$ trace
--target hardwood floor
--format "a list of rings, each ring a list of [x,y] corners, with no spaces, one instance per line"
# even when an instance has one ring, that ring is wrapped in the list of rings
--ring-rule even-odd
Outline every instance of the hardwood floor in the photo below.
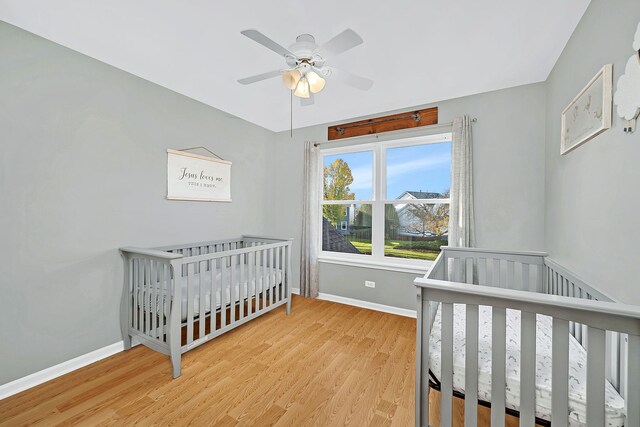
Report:
[[[116,355],[4,400],[0,401],[0,426],[38,425],[184,425],[329,426],[337,425],[372,426],[409,426],[414,424],[415,320],[330,302],[294,297],[292,315],[287,317],[282,307],[183,355],[182,376],[175,380],[171,379],[169,358],[141,346]]]
[[[433,427],[441,427],[440,406],[440,401],[441,393],[430,388],[430,425]],[[452,408],[452,427],[464,427],[464,400],[454,396]],[[483,427],[490,427],[491,423],[491,411],[489,407],[477,405],[477,425]],[[519,427],[520,418],[509,414],[505,414],[505,427]],[[543,427],[536,423],[534,427]]]

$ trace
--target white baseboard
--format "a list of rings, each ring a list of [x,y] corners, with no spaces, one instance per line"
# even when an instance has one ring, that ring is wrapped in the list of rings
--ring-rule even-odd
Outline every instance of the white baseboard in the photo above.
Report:
[[[336,295],[324,293],[319,293],[318,299],[328,301],[354,306],[358,307],[407,317],[416,318],[417,316],[416,311],[414,310],[407,309],[359,300]],[[291,291],[293,294],[300,295],[299,288],[292,288]]]
[[[111,356],[124,350],[124,342],[120,341],[75,358],[15,380],[6,384],[0,385],[0,400],[21,392],[88,365]]]

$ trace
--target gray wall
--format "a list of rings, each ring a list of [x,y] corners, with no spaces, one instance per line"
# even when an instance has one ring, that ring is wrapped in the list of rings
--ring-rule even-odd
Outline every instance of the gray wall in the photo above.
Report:
[[[638,259],[640,238],[640,128],[632,135],[625,135],[622,130],[623,121],[615,118],[613,128],[566,155],[560,157],[560,114],[565,107],[603,65],[609,63],[614,63],[614,90],[619,76],[623,73],[626,62],[632,54],[632,42],[640,17],[640,2],[636,0],[592,0],[590,5],[547,81],[546,106],[546,245],[550,256],[601,290],[630,303],[640,304],[640,263]]]
[[[456,116],[468,114],[479,119],[474,125],[474,173],[478,246],[500,249],[517,249],[544,250],[544,172],[544,119],[545,93],[544,84],[540,83],[455,99],[437,103],[440,123],[451,122]],[[295,236],[294,253],[299,256],[303,170],[303,146],[305,140],[325,141],[329,124],[294,130],[292,139],[289,132],[278,133],[275,149],[269,153],[276,172],[274,201],[279,208],[274,211],[272,223],[279,234]],[[413,275],[384,272],[367,268],[322,264],[320,271],[320,291],[377,303],[415,309],[415,293],[412,283]],[[364,280],[376,280],[376,289],[364,288]],[[298,257],[293,262],[297,274],[299,267]]]
[[[122,261],[116,248],[124,245],[153,246],[267,232],[265,212],[269,182],[267,151],[275,138],[275,134],[4,23],[0,24],[0,219],[0,384],[119,341],[119,301],[122,283]],[[203,144],[232,162],[232,204],[166,201],[166,148],[182,148]]]

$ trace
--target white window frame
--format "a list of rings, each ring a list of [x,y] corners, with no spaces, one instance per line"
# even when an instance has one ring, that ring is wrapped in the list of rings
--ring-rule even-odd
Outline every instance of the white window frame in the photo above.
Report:
[[[386,153],[387,149],[420,145],[441,143],[451,141],[452,133],[448,132],[432,135],[338,147],[320,149],[321,170],[323,170],[325,156],[371,151],[373,155],[372,172],[372,200],[324,200],[323,183],[323,177],[319,180],[321,187],[319,193],[322,198],[320,202],[320,214],[322,218],[322,207],[326,204],[333,205],[372,204],[372,251],[371,255],[334,252],[322,250],[322,224],[319,228],[317,235],[320,250],[319,261],[327,263],[348,265],[422,274],[431,266],[432,261],[388,257],[384,257],[384,210],[386,204],[414,204],[418,203],[439,204],[450,203],[450,199],[419,199],[403,200],[386,198]]]

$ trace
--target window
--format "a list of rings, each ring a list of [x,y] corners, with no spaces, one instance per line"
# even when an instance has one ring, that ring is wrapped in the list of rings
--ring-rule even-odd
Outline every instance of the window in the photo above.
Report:
[[[323,172],[323,197],[322,204],[323,224],[321,232],[322,252],[327,255],[339,253],[341,258],[366,258],[374,260],[434,260],[440,251],[440,246],[447,246],[449,217],[451,157],[451,134],[444,134],[426,137],[322,150]]]

